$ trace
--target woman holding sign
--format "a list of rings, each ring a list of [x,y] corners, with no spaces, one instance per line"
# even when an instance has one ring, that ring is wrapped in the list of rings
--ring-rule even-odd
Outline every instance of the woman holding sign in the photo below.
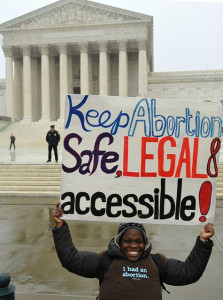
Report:
[[[151,244],[146,234],[144,226],[139,223],[121,223],[119,227],[117,236],[110,241],[108,250],[98,254],[96,253],[84,251],[78,251],[73,244],[69,229],[67,223],[61,219],[63,212],[59,205],[53,211],[52,216],[57,226],[52,230],[57,253],[63,267],[71,272],[84,277],[93,278],[98,278],[101,284],[98,299],[103,300],[121,300],[125,299],[132,300],[140,299],[147,300],[159,300],[162,298],[161,291],[161,286],[165,289],[163,283],[177,286],[190,284],[196,282],[202,275],[205,269],[212,250],[213,243],[210,239],[214,234],[214,226],[210,223],[206,224],[202,229],[196,241],[195,245],[185,262],[174,259],[167,259],[163,254],[151,254]]]

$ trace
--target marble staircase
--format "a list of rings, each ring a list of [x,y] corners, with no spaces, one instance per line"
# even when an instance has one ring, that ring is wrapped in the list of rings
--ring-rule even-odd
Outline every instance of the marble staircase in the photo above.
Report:
[[[218,175],[217,190],[217,200],[219,201],[221,200],[223,204],[223,165],[222,163],[218,165]]]
[[[36,164],[0,164],[0,196],[39,196],[56,197],[60,195],[61,171],[61,164],[38,165]]]
[[[60,195],[61,173],[61,164],[55,164],[0,164],[0,196],[39,196],[56,197]],[[217,188],[217,201],[223,201],[223,164],[219,164],[219,174]]]

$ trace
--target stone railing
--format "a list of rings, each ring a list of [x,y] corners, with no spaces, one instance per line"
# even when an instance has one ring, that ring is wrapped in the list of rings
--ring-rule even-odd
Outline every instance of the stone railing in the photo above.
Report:
[[[216,74],[217,75],[223,75],[223,69],[218,69],[220,70],[204,70],[186,71],[179,71],[161,72],[151,72],[149,73],[149,77],[154,77],[171,76],[178,76],[191,75],[189,76],[198,75],[208,75],[208,74],[212,75]]]

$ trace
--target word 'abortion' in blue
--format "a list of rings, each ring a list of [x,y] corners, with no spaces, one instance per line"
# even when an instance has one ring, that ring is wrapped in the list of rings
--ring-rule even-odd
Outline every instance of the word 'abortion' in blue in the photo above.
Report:
[[[95,128],[100,127],[108,129],[109,127],[111,135],[115,135],[119,129],[128,127],[128,136],[134,136],[138,125],[140,125],[143,130],[142,135],[149,137],[161,137],[165,135],[172,136],[179,138],[181,131],[185,132],[187,136],[200,137],[204,138],[218,136],[220,139],[222,128],[222,121],[220,117],[216,116],[201,116],[201,112],[197,111],[193,116],[188,106],[184,110],[184,115],[175,116],[171,115],[165,116],[161,114],[157,114],[157,106],[156,99],[150,99],[144,98],[138,101],[138,102],[135,106],[131,116],[127,113],[121,110],[117,115],[113,116],[111,111],[107,109],[101,112],[94,109],[90,109],[84,112],[80,110],[87,102],[89,95],[85,95],[78,105],[72,106],[72,97],[68,94],[69,106],[69,111],[65,129],[69,128],[72,116],[78,117],[83,130],[90,133]]]

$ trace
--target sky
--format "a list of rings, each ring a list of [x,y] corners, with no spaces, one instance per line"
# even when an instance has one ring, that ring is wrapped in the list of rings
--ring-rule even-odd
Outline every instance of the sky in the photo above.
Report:
[[[153,16],[154,24],[154,72],[178,71],[207,70],[223,69],[223,36],[222,32],[223,26],[223,0],[99,0],[94,2],[100,3]],[[0,0],[0,23],[8,21],[42,7],[58,1],[46,0],[40,0],[36,1],[30,0]],[[5,78],[5,60],[3,52],[0,46],[0,78]],[[2,45],[2,37],[0,41]]]

